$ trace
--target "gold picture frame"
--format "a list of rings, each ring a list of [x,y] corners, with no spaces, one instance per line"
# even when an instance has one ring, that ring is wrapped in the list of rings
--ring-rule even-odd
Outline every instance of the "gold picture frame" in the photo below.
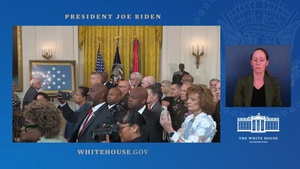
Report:
[[[13,83],[15,83],[16,88],[16,92],[22,92],[23,90],[23,83],[22,64],[22,30],[21,26],[13,26],[12,31],[13,32],[12,35],[13,40],[12,41],[12,56],[13,66],[12,64]]]

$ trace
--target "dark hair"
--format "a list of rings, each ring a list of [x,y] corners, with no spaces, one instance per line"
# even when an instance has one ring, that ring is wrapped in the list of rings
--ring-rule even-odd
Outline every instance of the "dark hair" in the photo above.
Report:
[[[267,51],[263,48],[257,48],[255,49],[254,49],[251,55],[250,59],[251,61],[254,53],[255,52],[259,50],[262,51],[265,55],[266,56],[266,60],[269,60],[269,56]],[[270,72],[266,69],[265,68],[265,73],[266,75],[270,75]]]
[[[34,100],[37,100],[38,95],[40,95],[44,97],[47,101],[51,101],[50,97],[48,96],[49,95],[43,92],[38,92],[34,98]]]
[[[160,87],[156,85],[151,85],[145,88],[148,89],[152,91],[153,95],[157,95],[159,102],[161,100],[162,96],[163,95]]]
[[[181,82],[175,81],[170,84],[172,85],[177,85],[177,88],[181,88],[182,84],[184,83]]]
[[[85,86],[79,86],[78,89],[81,89],[81,92],[80,92],[82,96],[87,97],[87,93],[89,92],[89,88]]]
[[[144,118],[138,111],[134,110],[127,110],[129,111],[124,111],[118,114],[116,118],[117,122],[124,124],[129,124],[131,126],[135,124],[139,126],[140,128],[139,133],[142,134],[143,128],[146,123]]]

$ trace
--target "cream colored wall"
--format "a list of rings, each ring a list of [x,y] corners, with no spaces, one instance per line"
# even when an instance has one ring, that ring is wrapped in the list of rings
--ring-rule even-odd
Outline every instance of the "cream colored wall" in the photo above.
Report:
[[[29,71],[29,60],[46,60],[42,56],[42,47],[48,47],[52,48],[53,56],[51,60],[76,60],[77,76],[77,84],[83,84],[83,80],[82,76],[79,72],[83,72],[83,65],[79,58],[78,39],[78,26],[22,26],[22,45],[23,79],[23,92],[16,92],[22,101],[26,92],[29,87],[30,76]]]
[[[178,63],[185,63],[185,70],[195,77],[194,83],[200,83],[208,85],[210,79],[215,78],[220,79],[220,27],[218,26],[164,26],[163,29],[162,57],[161,62],[161,80],[172,80],[173,73],[170,67],[175,67],[175,71],[178,71]],[[200,50],[203,43],[204,47],[204,56],[201,56],[200,61],[199,69],[196,68],[196,61],[195,56],[192,55],[192,46],[194,45],[196,50],[198,43]]]

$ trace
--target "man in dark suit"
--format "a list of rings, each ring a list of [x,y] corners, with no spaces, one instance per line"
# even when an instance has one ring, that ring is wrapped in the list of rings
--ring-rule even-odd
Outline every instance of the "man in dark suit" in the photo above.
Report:
[[[30,82],[30,86],[25,95],[23,101],[23,109],[24,107],[24,106],[32,102],[38,93],[38,92],[42,87],[42,83],[40,79],[36,78],[32,78]]]
[[[128,81],[123,80],[119,82],[117,87],[121,90],[122,94],[122,98],[121,98],[120,102],[125,109],[129,108],[128,107],[128,98],[130,89],[130,85]]]
[[[125,111],[125,110],[121,104],[120,102],[122,94],[121,90],[118,88],[111,88],[108,93],[107,100],[109,110],[113,113],[116,118],[117,116],[120,112]]]
[[[173,73],[172,81],[175,82],[180,82],[183,75],[188,74],[190,74],[188,72],[184,71],[185,67],[186,66],[182,63],[180,63],[179,66],[179,71]]]
[[[105,123],[105,125],[110,125],[115,123],[114,115],[110,111],[107,106],[106,100],[108,92],[108,90],[103,84],[97,83],[92,85],[88,93],[88,97],[92,100],[92,107],[93,108],[88,111],[82,112],[79,116],[76,124],[74,130],[74,132],[70,140],[70,142],[97,142],[102,140],[94,140],[92,137],[92,133],[94,129],[97,129],[103,127]]]
[[[116,86],[109,82],[108,79],[108,73],[106,72],[100,72],[101,76],[101,80],[102,84],[106,86],[108,90],[109,90],[114,87],[116,87]]]
[[[160,125],[159,120],[160,116],[157,115],[149,110],[148,109],[146,105],[148,94],[146,89],[142,87],[135,87],[137,88],[133,88],[129,95],[128,102],[128,108],[131,110],[137,110],[145,119],[146,123],[145,127],[143,131],[145,139],[149,141],[150,142],[163,142],[162,136],[163,130],[162,126]]]
[[[157,86],[156,85],[153,85],[146,87],[146,89],[148,93],[147,103],[149,107],[149,110],[158,115],[159,117],[162,111],[162,106],[160,102],[162,95],[161,89]]]

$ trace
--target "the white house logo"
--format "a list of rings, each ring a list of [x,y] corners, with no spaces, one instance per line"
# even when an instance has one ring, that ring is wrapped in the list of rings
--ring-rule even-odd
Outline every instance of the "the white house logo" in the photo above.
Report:
[[[280,125],[279,126],[280,119],[278,118],[273,117],[261,116],[259,112],[256,116],[252,116],[243,118],[237,118],[237,132],[242,132],[259,133],[274,132],[278,132],[281,130],[279,129]]]

